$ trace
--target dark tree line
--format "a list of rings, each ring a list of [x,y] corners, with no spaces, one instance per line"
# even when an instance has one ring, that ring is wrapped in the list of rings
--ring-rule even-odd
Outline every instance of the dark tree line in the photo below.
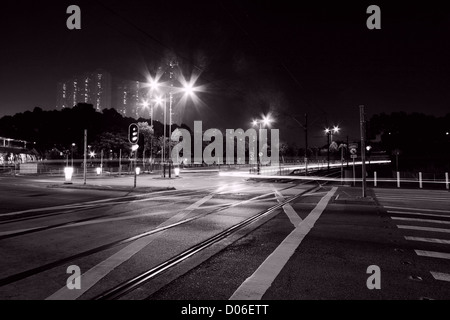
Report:
[[[30,142],[29,147],[35,149],[43,158],[56,157],[62,153],[74,150],[75,156],[83,155],[84,129],[88,129],[88,144],[97,148],[115,149],[123,148],[124,154],[127,155],[130,145],[128,141],[128,128],[131,123],[144,122],[150,122],[149,119],[136,119],[128,117],[124,117],[114,109],[106,109],[98,113],[91,104],[79,103],[75,107],[59,110],[45,111],[37,107],[32,111],[28,111],[11,116],[6,116],[0,119],[0,136]],[[157,121],[153,121],[155,138],[163,135],[164,125]],[[186,129],[190,130],[187,126],[181,125]],[[173,131],[178,127],[174,124]],[[113,150],[114,154],[120,150]],[[139,142],[143,144],[144,138]],[[72,144],[76,145],[73,149]]]

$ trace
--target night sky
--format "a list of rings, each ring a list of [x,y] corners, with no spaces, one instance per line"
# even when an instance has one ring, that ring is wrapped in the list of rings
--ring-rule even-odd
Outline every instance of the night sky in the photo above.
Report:
[[[189,125],[195,120],[203,120],[205,127],[231,128],[248,127],[251,119],[269,111],[279,116],[273,127],[282,129],[282,138],[287,140],[304,135],[289,115],[309,113],[312,141],[325,141],[321,131],[327,125],[340,124],[344,134],[356,139],[358,135],[359,105],[365,104],[369,118],[374,113],[399,111],[418,112],[441,116],[449,112],[450,90],[450,13],[435,1],[416,3],[409,1],[395,1],[396,5],[383,1],[348,1],[318,2],[315,6],[302,1],[235,0],[185,1],[101,1],[27,1],[2,3],[0,25],[2,43],[0,53],[0,117],[30,110],[37,106],[47,110],[54,109],[57,80],[99,68],[107,69],[112,75],[132,80],[144,81],[171,48],[178,56],[186,77],[191,73],[201,73],[197,83],[206,87],[205,92],[198,93],[204,104],[187,106],[185,122]],[[66,28],[66,8],[72,4],[80,5],[82,13],[82,30],[70,31]],[[368,30],[366,8],[373,3],[381,7],[382,30]]]

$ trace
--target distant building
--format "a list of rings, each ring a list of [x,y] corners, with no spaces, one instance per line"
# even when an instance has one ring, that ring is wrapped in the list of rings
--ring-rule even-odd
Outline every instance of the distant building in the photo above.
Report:
[[[142,84],[138,81],[133,81],[116,79],[114,80],[113,99],[113,107],[120,113],[124,116],[136,118],[140,116],[140,109],[142,109],[142,102],[143,98],[141,88],[142,90]]]
[[[154,120],[164,122],[164,107],[155,105],[154,98],[159,95],[163,96],[163,93],[155,93],[151,98],[148,84],[133,80],[128,80],[112,77],[111,74],[103,70],[98,69],[94,72],[78,75],[60,82],[57,85],[57,92],[56,105],[57,109],[71,108],[79,103],[88,103],[94,105],[94,108],[99,111],[109,108],[114,108],[121,114],[126,117],[151,119],[151,109],[143,107],[143,102],[146,101],[153,106],[153,112]],[[167,100],[167,124],[181,124],[182,120],[182,110],[177,106],[180,99],[180,94],[174,94],[172,101],[172,113],[169,112],[170,98],[169,92],[173,90],[169,87],[180,85],[175,81],[176,75],[175,73],[177,65],[172,63],[164,71],[160,70],[162,75],[159,81],[166,84],[165,92]]]
[[[71,108],[78,103],[88,103],[94,105],[95,110],[100,110],[113,107],[111,105],[111,91],[112,81],[111,76],[108,72],[99,69],[94,72],[76,76],[58,83],[57,86],[57,109]]]

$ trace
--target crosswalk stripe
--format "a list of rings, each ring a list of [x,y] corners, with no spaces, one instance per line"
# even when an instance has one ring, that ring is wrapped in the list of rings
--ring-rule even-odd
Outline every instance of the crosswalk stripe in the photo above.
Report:
[[[431,272],[432,275],[436,280],[450,282],[450,274],[441,273],[437,272]]]
[[[429,251],[415,250],[416,254],[419,256],[435,258],[446,259],[450,259],[450,253],[446,253],[436,252]]]
[[[421,201],[434,202],[450,202],[450,199],[442,199],[424,198],[405,198],[395,197],[397,198],[391,197],[376,197],[379,199],[387,201],[395,202],[406,201],[410,202],[411,201],[418,201],[423,202]]]
[[[409,201],[413,200],[414,201],[420,201],[424,200],[429,201],[446,202],[450,202],[450,198],[442,198],[422,197],[400,197],[388,196],[384,196],[382,197],[376,197],[379,199],[384,199],[390,201],[402,200]]]
[[[401,225],[396,226],[400,229],[411,230],[421,231],[434,232],[446,233],[450,233],[450,229],[434,228],[424,227]]]
[[[449,224],[450,226],[450,221],[437,220],[427,219],[410,218],[392,217],[391,218],[391,219],[399,221],[404,221],[421,222],[427,223],[444,224]]]
[[[390,214],[408,215],[412,215],[423,216],[429,217],[450,218],[450,215],[446,215],[430,214],[414,212],[410,212],[394,211],[386,211]]]
[[[414,208],[398,207],[388,206],[382,206],[387,209],[401,210],[416,211],[433,212],[446,213],[450,213],[450,211],[448,210],[427,209],[419,208],[416,207]]]
[[[450,245],[450,240],[440,239],[429,238],[417,237],[405,236],[405,240],[411,241],[424,242],[430,243],[443,244]]]

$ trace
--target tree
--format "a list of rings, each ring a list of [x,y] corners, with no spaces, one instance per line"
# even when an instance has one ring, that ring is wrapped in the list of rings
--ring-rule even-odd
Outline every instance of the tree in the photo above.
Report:
[[[148,148],[152,149],[153,138],[154,134],[154,129],[146,122],[139,122],[138,125],[140,134],[144,137],[143,156],[143,165],[145,169],[145,157],[146,151]],[[154,157],[151,153],[150,158]]]
[[[106,151],[112,150],[117,152],[120,150],[124,151],[124,155],[130,155],[129,150],[131,150],[131,145],[125,135],[108,132],[106,132],[97,137],[97,138],[92,145],[94,149],[99,151],[104,150],[108,150]]]

